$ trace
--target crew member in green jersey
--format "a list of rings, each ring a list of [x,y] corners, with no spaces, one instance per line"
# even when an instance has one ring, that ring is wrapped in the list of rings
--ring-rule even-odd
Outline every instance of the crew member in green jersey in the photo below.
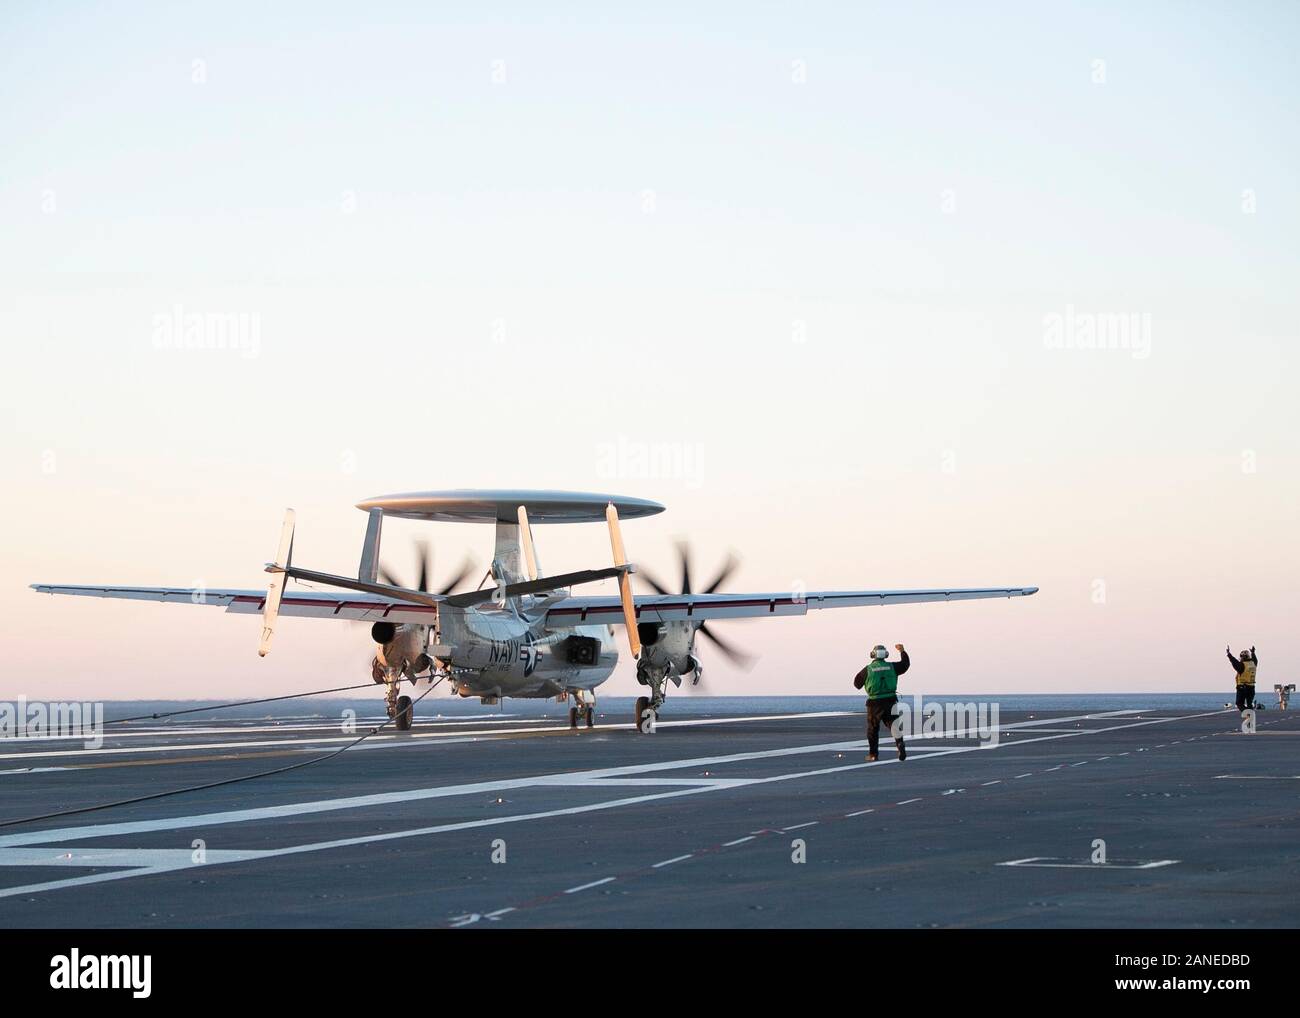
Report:
[[[888,652],[882,644],[873,648],[870,662],[855,676],[854,683],[856,688],[865,690],[867,694],[867,734],[869,750],[868,762],[876,762],[878,758],[879,727],[882,721],[891,726],[896,717],[898,678],[910,668],[910,657],[901,643],[894,646],[901,657],[895,663],[888,660]],[[901,733],[894,737],[900,762],[906,759],[906,750]]]

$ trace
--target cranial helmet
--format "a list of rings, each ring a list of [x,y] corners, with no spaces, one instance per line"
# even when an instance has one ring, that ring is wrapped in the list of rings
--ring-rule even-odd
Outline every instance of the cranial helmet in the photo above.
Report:
[[[885,660],[888,655],[887,649],[882,645],[876,645],[871,652],[873,658],[880,660]]]

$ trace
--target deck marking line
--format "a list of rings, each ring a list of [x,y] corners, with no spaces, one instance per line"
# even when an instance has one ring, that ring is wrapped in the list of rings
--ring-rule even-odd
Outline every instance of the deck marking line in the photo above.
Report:
[[[612,876],[567,889],[562,893],[567,894],[573,894],[605,884],[614,881],[616,878]]]

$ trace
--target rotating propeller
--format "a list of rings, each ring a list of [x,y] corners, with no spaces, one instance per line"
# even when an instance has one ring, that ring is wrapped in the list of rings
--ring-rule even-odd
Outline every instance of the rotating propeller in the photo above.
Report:
[[[415,543],[418,575],[418,583],[415,588],[411,588],[401,581],[385,566],[381,564],[378,574],[384,583],[394,586],[416,589],[424,593],[450,594],[470,575],[474,567],[473,559],[467,555],[456,575],[434,592],[430,586],[434,560],[431,545],[426,541],[418,539]]]
[[[431,589],[434,561],[431,547],[427,541],[419,540],[415,542],[418,583],[415,588],[409,587],[381,563],[378,573],[383,582],[389,585],[419,590],[423,593],[451,594],[471,573],[474,567],[473,559],[468,555],[455,575],[435,591]],[[379,620],[370,625],[370,640],[382,648],[391,643],[399,634],[399,626],[386,620]],[[377,661],[372,663],[376,669],[380,667]]]
[[[711,581],[701,591],[695,591],[692,585],[691,558],[690,547],[686,541],[678,541],[677,548],[680,562],[681,582],[680,594],[687,595],[694,593],[712,594],[717,592],[732,576],[741,563],[734,553],[729,552],[722,566]],[[747,669],[752,667],[756,660],[755,656],[745,652],[710,629],[710,622],[698,623],[697,632],[708,639],[728,660],[740,667]],[[643,568],[639,567],[634,575],[643,581],[658,594],[670,596],[674,593],[666,588]]]

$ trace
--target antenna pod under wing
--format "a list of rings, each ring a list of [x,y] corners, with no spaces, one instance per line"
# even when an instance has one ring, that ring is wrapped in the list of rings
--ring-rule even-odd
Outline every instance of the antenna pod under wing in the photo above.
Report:
[[[619,592],[630,650],[633,657],[638,658],[641,648],[629,572],[625,571],[618,578]],[[619,524],[618,511],[611,501],[606,507],[606,517],[609,528],[614,563],[617,568],[627,565]]]
[[[291,564],[295,523],[295,513],[293,509],[287,509],[283,525],[275,562],[266,567],[272,575],[263,609],[263,622],[258,650],[259,657],[265,657],[269,651],[287,577],[286,570]]]

